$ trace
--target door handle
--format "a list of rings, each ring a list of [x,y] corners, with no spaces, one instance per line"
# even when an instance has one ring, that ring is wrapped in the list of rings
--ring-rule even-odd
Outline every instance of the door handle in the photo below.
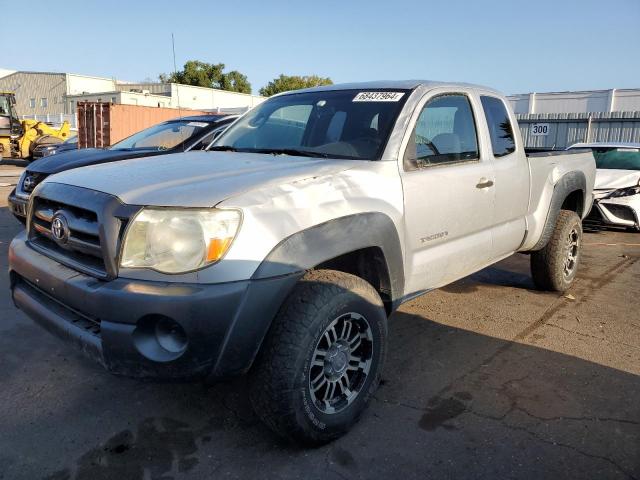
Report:
[[[494,184],[494,182],[485,178],[486,177],[482,177],[479,181],[479,183],[477,183],[476,188],[480,189],[492,187]]]

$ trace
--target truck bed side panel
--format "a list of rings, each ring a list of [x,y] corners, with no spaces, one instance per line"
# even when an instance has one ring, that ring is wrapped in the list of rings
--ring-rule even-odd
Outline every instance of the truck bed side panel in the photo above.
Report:
[[[583,219],[588,213],[591,207],[593,186],[595,179],[595,163],[592,153],[587,151],[577,151],[575,152],[547,152],[527,156],[530,171],[531,181],[529,208],[527,216],[527,234],[520,250],[525,251],[538,247],[538,242],[542,238],[546,222],[551,221],[555,223],[556,211],[552,212],[551,208],[560,208],[552,204],[552,197],[561,180],[566,176],[584,176],[585,181],[584,202],[583,209],[579,213]]]

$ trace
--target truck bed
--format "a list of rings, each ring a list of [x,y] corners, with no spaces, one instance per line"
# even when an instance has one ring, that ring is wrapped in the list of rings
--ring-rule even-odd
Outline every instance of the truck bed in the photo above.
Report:
[[[554,191],[561,181],[566,183],[571,178],[578,178],[582,175],[585,181],[585,200],[580,217],[585,218],[589,212],[593,198],[592,193],[592,186],[595,180],[595,162],[592,152],[587,149],[565,151],[550,151],[533,153],[526,156],[529,166],[531,180],[530,185],[529,205],[527,219],[527,234],[521,250],[525,251],[534,247],[542,234],[550,208]]]

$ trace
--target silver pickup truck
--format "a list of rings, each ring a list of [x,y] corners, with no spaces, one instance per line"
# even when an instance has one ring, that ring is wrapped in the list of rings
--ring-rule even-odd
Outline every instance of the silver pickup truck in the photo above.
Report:
[[[9,254],[12,295],[16,306],[47,329],[70,341],[113,373],[139,377],[217,379],[248,372],[252,402],[259,416],[277,433],[305,444],[319,444],[339,437],[357,421],[378,385],[387,347],[387,318],[404,302],[484,268],[516,252],[530,253],[533,281],[542,290],[565,291],[574,281],[581,257],[582,221],[591,208],[595,166],[591,152],[577,151],[526,156],[513,113],[503,95],[481,86],[421,81],[403,81],[339,85],[292,92],[270,98],[238,120],[208,152],[192,152],[85,167],[52,175],[34,189],[28,208],[27,230],[12,241]]]

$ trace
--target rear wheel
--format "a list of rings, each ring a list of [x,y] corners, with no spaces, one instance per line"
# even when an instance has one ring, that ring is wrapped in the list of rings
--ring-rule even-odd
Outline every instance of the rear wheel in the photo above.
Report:
[[[531,254],[531,270],[534,283],[539,289],[551,291],[564,292],[570,287],[576,276],[581,256],[582,240],[582,226],[580,218],[575,212],[567,210],[561,210],[558,216],[553,234],[544,248]]]
[[[356,423],[378,385],[386,346],[386,313],[379,296],[370,284],[358,277],[337,271],[319,270],[306,274],[280,310],[266,339],[250,379],[252,403],[256,412],[266,424],[283,437],[306,444],[324,444],[344,434]]]

